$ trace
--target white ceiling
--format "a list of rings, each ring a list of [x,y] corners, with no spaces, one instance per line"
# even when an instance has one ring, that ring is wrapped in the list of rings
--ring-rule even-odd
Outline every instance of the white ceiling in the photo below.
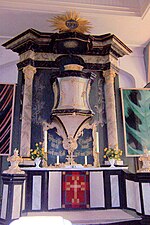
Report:
[[[46,21],[52,17],[70,10],[75,10],[80,13],[80,16],[86,18],[91,22],[92,26],[91,34],[101,35],[107,33],[113,33],[126,44],[130,47],[131,46],[137,46],[144,47],[150,40],[150,0],[76,0],[72,1],[68,0],[54,0],[56,1],[46,0],[0,0],[0,42],[2,43],[11,38],[17,35],[27,29],[32,28],[36,29],[42,32],[53,32],[49,22]]]

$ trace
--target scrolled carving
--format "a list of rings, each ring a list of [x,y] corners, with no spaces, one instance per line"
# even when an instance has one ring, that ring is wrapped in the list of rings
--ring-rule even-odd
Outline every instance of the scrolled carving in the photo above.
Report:
[[[95,110],[97,114],[96,123],[98,127],[99,124],[102,128],[106,123],[105,108],[105,103],[104,92],[103,87],[104,79],[100,78],[99,78],[97,83],[98,85],[98,93],[97,91],[98,100],[96,105],[94,105]]]
[[[77,147],[77,140],[71,136],[66,138],[63,140],[63,147],[68,150],[68,153],[73,152]]]
[[[25,172],[21,170],[19,166],[18,167],[19,163],[23,162],[23,159],[18,155],[18,151],[16,148],[14,151],[14,155],[10,156],[8,156],[7,161],[10,162],[11,165],[8,170],[3,171],[3,173],[12,174],[25,174]]]

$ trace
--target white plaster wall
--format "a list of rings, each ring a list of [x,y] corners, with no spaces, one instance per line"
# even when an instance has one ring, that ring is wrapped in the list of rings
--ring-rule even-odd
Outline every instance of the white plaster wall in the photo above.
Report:
[[[16,65],[17,61],[16,61],[0,66],[0,83],[14,84],[17,83],[18,75],[17,67]]]
[[[18,54],[13,52],[10,50],[6,50],[4,47],[0,46],[0,83],[5,83],[12,84],[17,83],[18,73],[17,67],[16,65],[19,60],[19,58]],[[0,42],[1,44],[1,39]]]
[[[119,63],[118,65],[120,69],[119,75],[119,79],[120,87],[123,88],[143,88],[146,84],[146,73],[144,61],[144,55],[143,53],[144,47],[133,47],[127,46],[133,51],[130,55],[126,56],[123,57],[119,59]]]

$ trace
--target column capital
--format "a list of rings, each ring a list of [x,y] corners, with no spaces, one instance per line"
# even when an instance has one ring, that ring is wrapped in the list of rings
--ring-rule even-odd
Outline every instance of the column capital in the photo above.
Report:
[[[34,75],[36,72],[37,71],[36,68],[30,65],[29,65],[23,68],[23,70],[24,76],[25,74],[25,79],[33,79]]]
[[[116,71],[111,69],[109,70],[103,71],[103,77],[105,78],[105,82],[108,83],[114,83],[114,79],[116,75]]]

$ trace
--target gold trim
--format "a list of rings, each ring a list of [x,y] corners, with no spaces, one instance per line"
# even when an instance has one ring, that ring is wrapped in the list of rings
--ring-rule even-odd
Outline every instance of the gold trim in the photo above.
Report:
[[[65,71],[69,70],[82,71],[84,67],[80,65],[76,64],[69,64],[64,66]]]
[[[78,12],[73,11],[69,11],[64,14],[56,16],[47,22],[51,22],[53,28],[54,26],[54,30],[59,30],[61,32],[72,32],[85,33],[89,33],[91,28],[92,28],[89,21],[85,19],[80,17]]]

